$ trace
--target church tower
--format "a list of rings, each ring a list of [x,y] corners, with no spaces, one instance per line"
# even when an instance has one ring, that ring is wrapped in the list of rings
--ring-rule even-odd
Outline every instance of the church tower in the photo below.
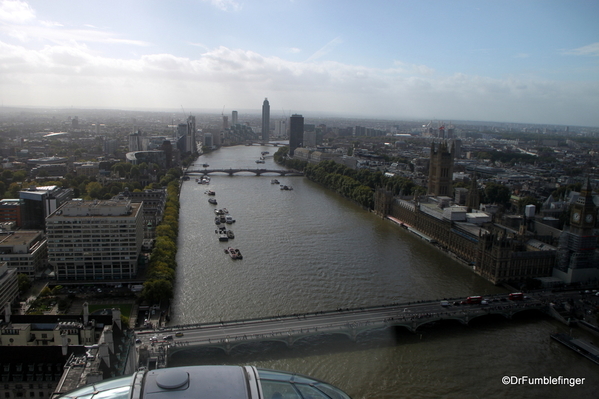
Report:
[[[452,184],[453,174],[453,157],[451,152],[450,152],[446,141],[438,144],[438,148],[435,148],[435,142],[431,144],[430,160],[428,186],[427,194],[437,196],[452,196],[453,194]]]

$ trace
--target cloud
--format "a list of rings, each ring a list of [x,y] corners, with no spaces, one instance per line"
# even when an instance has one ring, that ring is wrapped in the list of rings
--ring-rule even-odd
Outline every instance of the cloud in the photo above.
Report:
[[[29,21],[35,19],[35,13],[33,9],[27,3],[17,0],[0,0],[0,20],[9,23],[24,23]]]
[[[196,108],[219,108],[225,103],[236,108],[258,108],[262,98],[266,96],[286,109],[344,114],[412,118],[467,119],[520,122],[533,122],[599,126],[599,119],[594,111],[599,107],[599,82],[557,82],[511,76],[503,80],[459,73],[444,77],[425,65],[413,65],[397,61],[388,69],[373,68],[330,61],[295,62],[246,50],[221,47],[209,50],[194,58],[181,57],[171,54],[147,54],[132,58],[112,58],[99,55],[84,43],[68,42],[49,45],[37,50],[0,41],[0,92],[5,105],[114,107],[131,108],[167,108],[182,102]]]
[[[223,11],[239,11],[243,8],[239,2],[232,0],[203,0],[203,1],[211,3],[213,6]]]
[[[599,42],[595,43],[593,43],[585,46],[570,50],[567,50],[562,53],[568,55],[593,56],[599,56]]]

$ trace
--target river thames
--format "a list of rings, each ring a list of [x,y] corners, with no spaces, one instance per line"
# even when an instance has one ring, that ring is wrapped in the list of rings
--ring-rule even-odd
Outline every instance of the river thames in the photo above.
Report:
[[[195,179],[183,182],[180,198],[178,268],[170,325],[221,321],[457,297],[506,292],[479,277],[469,269],[400,227],[382,219],[303,177],[255,176],[249,173],[235,176],[213,175],[209,185],[196,184]],[[598,387],[596,365],[550,339],[551,332],[568,332],[567,327],[544,315],[528,315],[509,321],[499,317],[476,319],[467,326],[451,322],[426,327],[414,334],[400,328],[366,333],[355,342],[340,334],[302,340],[290,348],[281,343],[270,342],[243,346],[226,355],[217,349],[204,349],[179,353],[170,360],[169,366],[200,364],[245,364],[300,373],[324,380],[338,386],[354,398],[426,398],[451,397],[470,398],[595,397]],[[226,148],[201,156],[190,169],[201,169],[205,162],[210,169],[223,168],[283,169],[271,158],[277,147],[238,146]],[[573,387],[561,385],[502,384],[503,376],[531,377],[585,377],[584,383]],[[214,221],[214,208],[226,208],[236,221],[230,226],[236,237],[228,242],[219,242]],[[239,248],[244,258],[235,262],[223,250],[229,246]],[[207,189],[215,190],[218,205],[208,204]],[[286,192],[270,182],[274,178],[294,189]],[[256,164],[262,151],[269,151],[264,164]],[[582,338],[593,339],[576,331]]]

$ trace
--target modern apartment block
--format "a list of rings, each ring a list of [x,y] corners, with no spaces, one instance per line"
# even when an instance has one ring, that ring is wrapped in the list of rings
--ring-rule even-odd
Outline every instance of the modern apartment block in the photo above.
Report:
[[[75,280],[116,280],[136,277],[137,272],[138,258],[140,254],[144,235],[143,203],[134,203],[129,200],[79,201],[75,200],[67,203],[46,219],[48,246],[48,263],[54,267],[58,281]]]

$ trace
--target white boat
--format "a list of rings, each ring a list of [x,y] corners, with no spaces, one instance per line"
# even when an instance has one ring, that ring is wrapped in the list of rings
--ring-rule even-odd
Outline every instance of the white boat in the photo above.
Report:
[[[227,224],[231,224],[235,222],[235,219],[230,215],[226,215],[225,217],[225,221]]]

